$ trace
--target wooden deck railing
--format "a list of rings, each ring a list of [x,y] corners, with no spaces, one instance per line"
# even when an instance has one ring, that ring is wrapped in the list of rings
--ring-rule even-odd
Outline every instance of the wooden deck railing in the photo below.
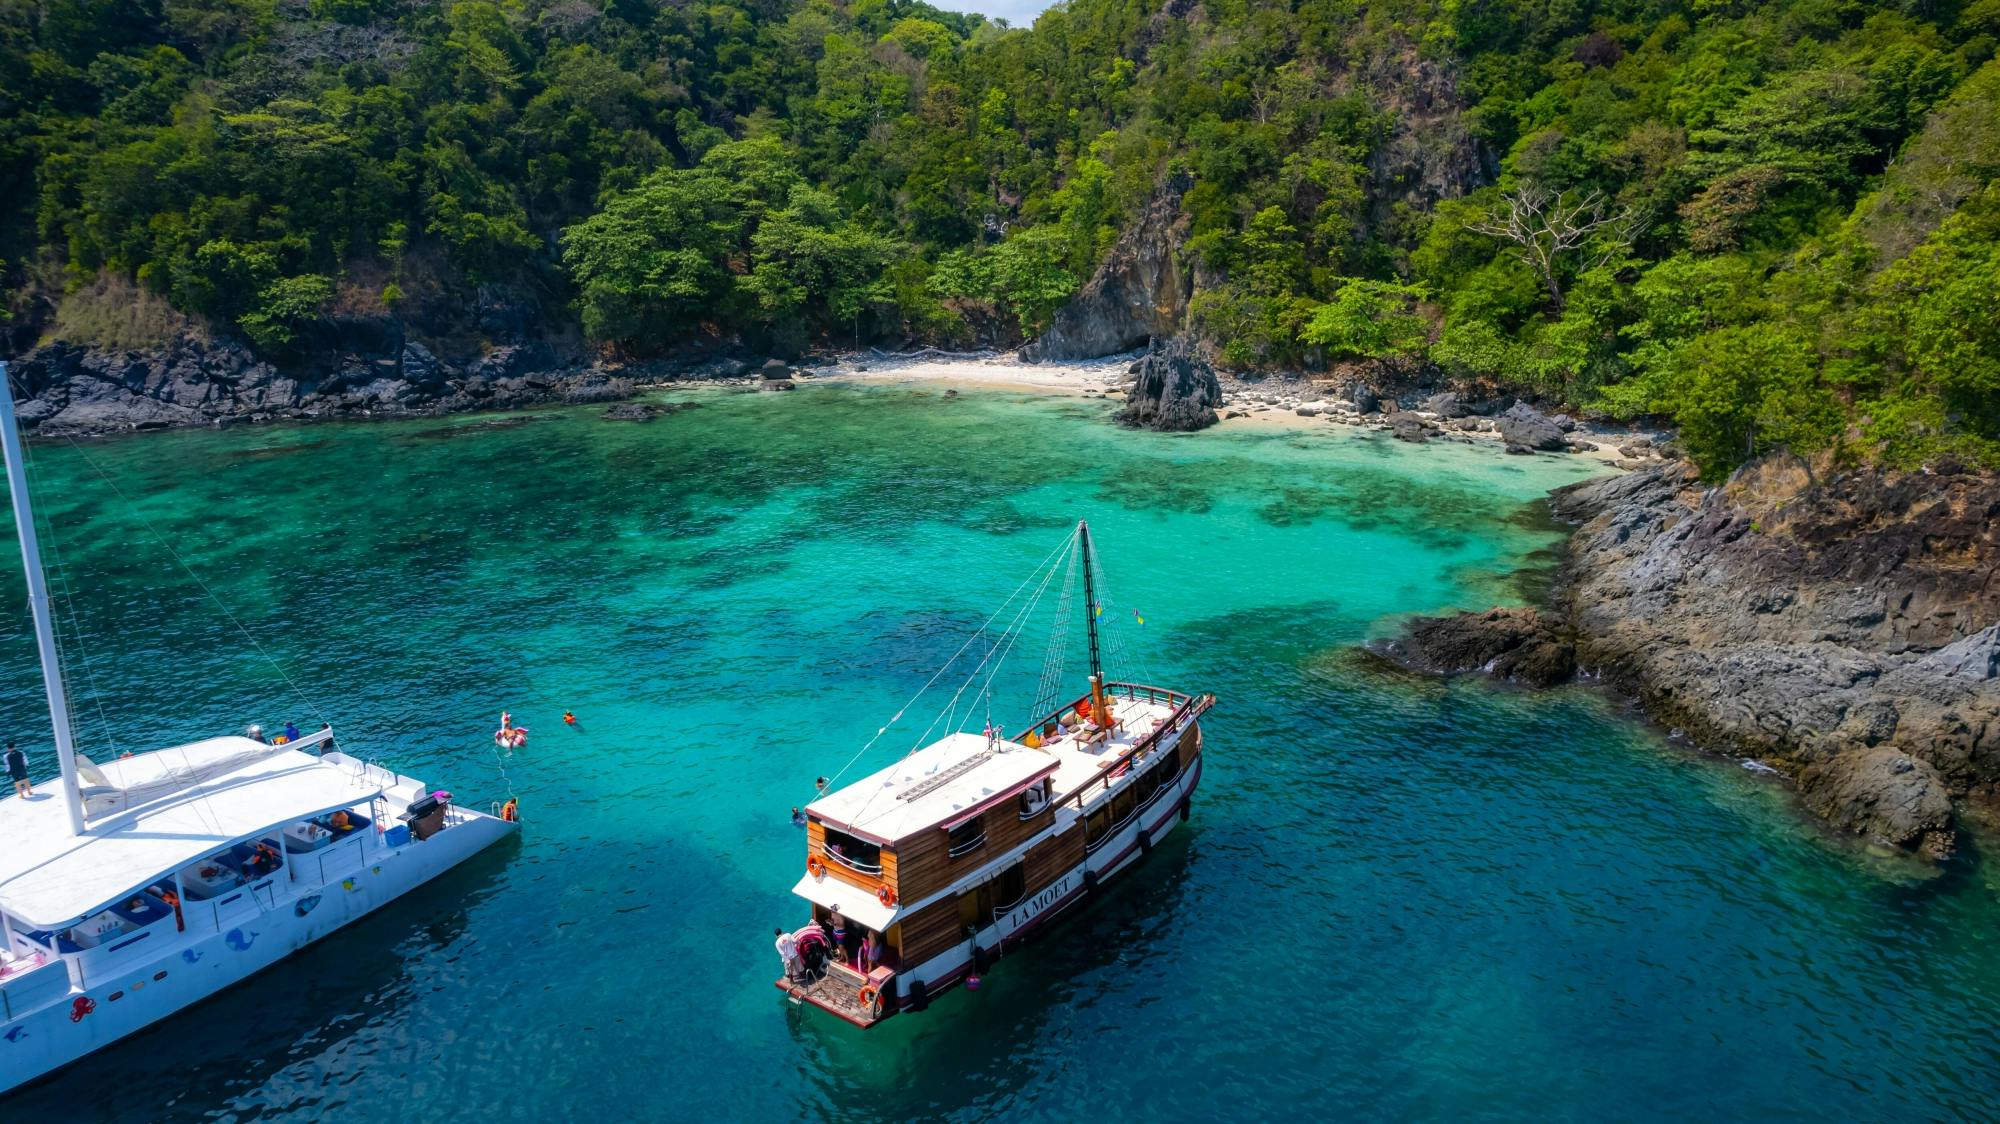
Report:
[[[1183,729],[1214,703],[1214,696],[1207,694],[1196,696],[1146,685],[1118,682],[1104,684],[1103,693],[1108,696],[1141,699],[1150,702],[1167,702],[1175,708],[1163,723],[1103,766],[1065,798],[1080,810],[1095,787],[1110,788],[1107,778],[1115,771],[1147,756],[1167,736]],[[1086,693],[1033,725],[1028,729],[1034,732],[1091,697]],[[1015,741],[1024,741],[1028,731],[1024,731]]]

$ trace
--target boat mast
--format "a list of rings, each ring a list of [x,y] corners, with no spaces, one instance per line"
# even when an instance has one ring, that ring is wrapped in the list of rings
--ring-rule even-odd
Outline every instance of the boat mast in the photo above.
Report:
[[[23,453],[5,362],[0,362],[0,450],[4,450],[5,471],[22,555],[53,732],[66,791],[69,819],[73,834],[83,835],[85,827],[69,714],[32,510]]]
[[[1098,608],[1094,590],[1092,544],[1087,522],[1080,520],[1078,531],[1082,556],[1085,593],[1085,612],[1087,629],[1090,675],[1093,684],[1101,682],[1102,674],[1097,623]]]

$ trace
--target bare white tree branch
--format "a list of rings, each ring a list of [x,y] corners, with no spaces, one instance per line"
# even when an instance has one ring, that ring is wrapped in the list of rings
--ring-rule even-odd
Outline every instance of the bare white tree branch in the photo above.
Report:
[[[1585,270],[1601,267],[1630,246],[1639,229],[1641,216],[1634,208],[1612,209],[1610,199],[1597,189],[1572,199],[1569,192],[1552,192],[1538,185],[1529,185],[1502,195],[1502,203],[1482,221],[1468,224],[1469,229],[1515,244],[1522,260],[1532,268],[1543,283],[1557,312],[1564,306],[1561,268],[1566,258],[1592,253]]]

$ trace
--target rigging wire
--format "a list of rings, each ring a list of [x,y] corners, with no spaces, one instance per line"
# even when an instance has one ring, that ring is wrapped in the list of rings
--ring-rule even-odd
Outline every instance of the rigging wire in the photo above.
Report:
[[[181,568],[217,606],[252,647],[284,680],[295,696],[315,718],[326,724],[331,722],[315,703],[309,698],[287,670],[274,658],[197,573],[189,565],[115,481],[72,437],[68,442],[90,467],[124,500],[141,522]]]
[[[56,585],[61,595],[63,609],[67,610],[75,648],[83,666],[107,752],[116,751],[116,738],[103,702],[103,693],[95,674],[80,616],[76,608],[71,583],[52,516],[38,510],[34,513],[41,535],[55,561]],[[29,446],[22,445],[25,473],[31,494],[44,475],[36,463]],[[59,667],[66,668],[67,662],[59,660],[64,647],[58,614],[52,612],[51,629],[58,647]],[[64,671],[66,700],[75,696],[67,691],[69,675]],[[72,704],[70,718],[75,721],[75,708]]]
[[[978,677],[980,671],[992,660],[995,653],[999,652],[1002,663],[1019,636],[1022,624],[1031,614],[1042,598],[1059,565],[1050,563],[1046,558],[1043,566],[1037,568],[1036,576],[1040,576],[1041,580],[1034,595],[1017,612],[1001,635],[1001,641],[1005,641],[1004,648],[1000,641],[996,641],[981,661],[972,671],[954,694],[944,711],[941,711],[915,740],[903,756],[904,760],[921,748],[947,712],[956,715],[956,705],[959,699]],[[868,797],[854,813],[851,822],[858,822],[881,791],[879,788],[870,793]],[[996,663],[988,675],[982,690],[989,688],[993,677],[998,672],[1000,664]],[[1058,550],[1064,550],[1077,542],[1077,536],[1073,535]],[[1035,581],[1032,575],[1028,581]],[[982,634],[986,631],[982,625]],[[1023,588],[1028,584],[1024,581]]]
[[[1045,653],[1042,673],[1031,713],[1038,718],[1052,709],[1066,669],[1069,630],[1076,582],[1077,554],[1073,553],[1065,573],[1064,585],[1057,606],[1054,626]]]
[[[962,645],[895,713],[843,766],[828,778],[826,788],[830,788],[900,720],[909,707],[915,704],[944,674],[968,648],[985,635],[986,630],[1041,573],[1047,566],[1072,545],[1076,537],[1074,533],[1048,553],[1031,573]]]

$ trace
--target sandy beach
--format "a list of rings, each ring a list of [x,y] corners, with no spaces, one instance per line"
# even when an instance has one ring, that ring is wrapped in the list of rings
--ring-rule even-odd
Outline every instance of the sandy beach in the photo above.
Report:
[[[959,354],[928,352],[906,355],[864,352],[842,355],[835,366],[802,372],[810,380],[882,385],[933,384],[963,388],[1122,399],[1137,352],[1084,361],[1027,363],[1011,353]],[[1251,382],[1222,375],[1224,399],[1217,428],[1308,430],[1342,426],[1388,431],[1382,414],[1358,414],[1340,407],[1333,387],[1303,379],[1278,377]],[[1667,439],[1665,434],[1636,427],[1604,427],[1578,421],[1569,436],[1584,448],[1576,453],[1619,467],[1632,467],[1658,459],[1652,452],[1634,449],[1635,440],[1650,447]],[[1500,443],[1500,436],[1483,418],[1445,420],[1420,410],[1416,415],[1448,427],[1430,435],[1433,440]],[[1630,457],[1625,448],[1642,454]]]

